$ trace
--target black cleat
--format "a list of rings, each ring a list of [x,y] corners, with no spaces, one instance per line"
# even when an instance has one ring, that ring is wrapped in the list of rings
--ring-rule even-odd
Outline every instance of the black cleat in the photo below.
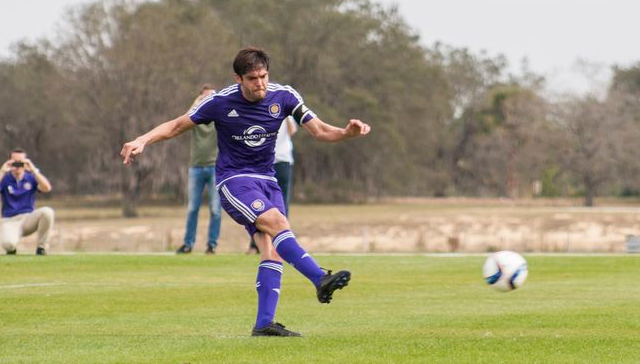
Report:
[[[332,296],[333,292],[338,289],[341,289],[348,285],[351,275],[350,271],[340,271],[332,275],[332,271],[328,270],[326,275],[322,279],[320,284],[317,289],[317,297],[320,303],[330,303]]]
[[[15,249],[11,251],[7,251],[6,254],[7,255],[16,255],[17,253],[17,249]]]
[[[300,337],[302,334],[285,329],[285,326],[279,323],[275,322],[271,322],[270,324],[263,328],[259,329],[253,328],[252,332],[252,336],[269,336],[290,337]]]
[[[38,255],[47,255],[45,248],[42,247],[38,247],[35,254]]]
[[[216,253],[215,248],[213,248],[209,246],[208,245],[205,251],[205,254],[210,255],[215,255]]]
[[[179,248],[177,249],[176,254],[188,254],[192,252],[192,248],[189,246],[185,244],[186,245],[183,245]]]

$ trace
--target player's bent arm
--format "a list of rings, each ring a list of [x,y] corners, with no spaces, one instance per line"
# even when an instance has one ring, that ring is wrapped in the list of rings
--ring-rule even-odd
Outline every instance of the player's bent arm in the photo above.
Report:
[[[132,157],[143,152],[146,145],[165,140],[170,139],[179,135],[186,131],[195,127],[195,123],[192,122],[188,114],[185,114],[174,119],[161,124],[150,131],[138,137],[132,141],[125,143],[120,153],[124,160],[125,165],[126,164],[130,163]]]
[[[370,126],[357,119],[351,119],[346,128],[339,128],[324,122],[316,117],[303,124],[306,130],[310,132],[314,138],[321,141],[332,142],[342,141],[343,140],[368,134],[370,130]]]
[[[38,189],[40,192],[47,193],[51,192],[52,188],[52,186],[48,179],[38,170],[37,169],[33,171],[33,174],[36,179],[38,183]]]

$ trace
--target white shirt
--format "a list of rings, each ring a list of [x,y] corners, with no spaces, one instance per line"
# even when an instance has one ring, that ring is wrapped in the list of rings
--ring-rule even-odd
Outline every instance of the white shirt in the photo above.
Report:
[[[278,131],[275,148],[275,163],[284,162],[294,163],[293,152],[293,144],[290,136],[288,130],[288,118],[285,118],[282,123]]]

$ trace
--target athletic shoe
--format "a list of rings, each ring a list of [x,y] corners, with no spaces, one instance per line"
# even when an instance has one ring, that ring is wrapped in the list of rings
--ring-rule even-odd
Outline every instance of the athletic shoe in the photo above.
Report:
[[[291,337],[300,337],[302,334],[285,329],[285,326],[279,323],[275,322],[271,322],[270,324],[263,328],[259,329],[253,328],[252,332],[252,336],[270,336]]]
[[[179,248],[177,249],[176,254],[188,254],[192,252],[192,248],[189,246],[185,244],[186,245],[183,245]]]
[[[215,248],[213,248],[209,246],[208,245],[205,251],[205,254],[212,255],[216,254]]]
[[[17,249],[15,249],[11,251],[7,251],[6,254],[7,255],[16,255],[17,253]]]
[[[42,247],[38,247],[36,251],[36,255],[47,255],[46,252],[46,250]]]
[[[332,275],[332,271],[328,270],[326,275],[322,277],[320,285],[317,288],[317,297],[320,303],[331,303],[332,295],[335,290],[343,288],[349,284],[351,273],[348,271],[340,271]]]

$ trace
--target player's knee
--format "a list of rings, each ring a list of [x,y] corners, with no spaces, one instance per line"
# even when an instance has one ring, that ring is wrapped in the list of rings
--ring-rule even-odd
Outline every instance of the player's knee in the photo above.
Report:
[[[275,208],[264,213],[258,217],[256,224],[260,230],[269,234],[274,235],[284,230],[289,230],[289,223],[286,217]]]
[[[287,218],[283,214],[279,213],[278,214],[274,214],[272,217],[271,223],[274,229],[281,231],[284,230],[289,229],[289,224]]]
[[[50,222],[53,222],[55,218],[55,212],[52,208],[48,207],[43,207],[39,209],[42,213],[42,216],[47,220]]]
[[[11,252],[16,250],[18,241],[17,239],[9,239],[5,238],[1,243],[3,249],[8,252]]]

